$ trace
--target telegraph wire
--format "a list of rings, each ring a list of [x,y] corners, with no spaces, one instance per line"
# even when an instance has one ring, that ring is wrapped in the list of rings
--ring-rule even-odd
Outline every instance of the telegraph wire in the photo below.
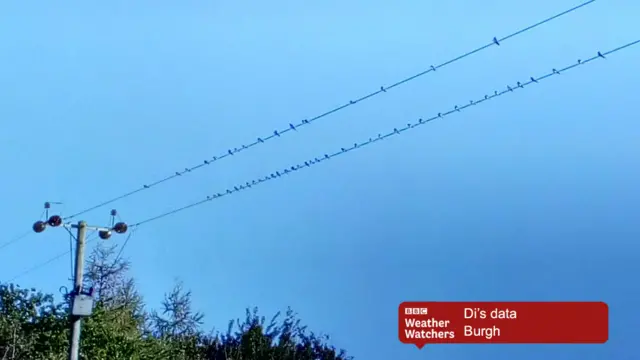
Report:
[[[1,245],[0,246],[0,250],[1,250],[23,239],[29,235],[33,233],[33,232],[34,231],[30,230],[18,236],[17,236],[6,242]]]
[[[475,101],[471,100],[467,105],[457,106],[446,112],[439,113],[431,118],[425,119],[420,118],[415,123],[409,123],[401,128],[395,128],[391,131],[385,134],[379,134],[375,137],[359,143],[355,143],[348,147],[344,147],[333,153],[326,153],[319,157],[314,158],[273,173],[269,175],[249,181],[244,184],[234,186],[225,190],[209,196],[202,200],[161,214],[133,224],[131,227],[136,227],[160,219],[216,199],[236,193],[251,188],[256,185],[284,176],[301,169],[310,167],[322,162],[385,139],[427,123],[444,117],[514,91],[539,82],[553,76],[569,70],[586,64],[598,59],[605,59],[606,56],[634,45],[639,44],[640,40],[635,41],[603,53],[599,52],[594,56],[585,60],[579,60],[572,64],[560,69],[553,68],[550,73],[536,78],[530,77],[528,81],[522,82],[518,82],[514,85],[508,85],[503,91],[495,91],[492,95],[487,95]]]
[[[519,82],[512,86],[507,86],[506,90],[496,91],[492,95],[487,95],[476,101],[471,101],[467,104],[462,106],[456,106],[451,110],[437,115],[427,119],[418,119],[416,123],[410,123],[402,128],[396,128],[392,131],[384,135],[380,134],[376,137],[360,143],[356,143],[349,148],[343,148],[339,151],[330,154],[326,154],[285,169],[281,172],[277,171],[267,176],[228,189],[223,193],[219,193],[208,196],[204,199],[187,205],[138,222],[129,226],[134,230],[145,224],[174,214],[205,203],[221,197],[233,194],[251,188],[256,185],[278,178],[304,168],[319,164],[324,161],[374,143],[427,123],[466,109],[470,107],[517,90],[533,84],[537,84],[541,81],[588,63],[590,63],[597,59],[604,59],[609,55],[638,44],[640,40],[636,40],[603,53],[598,51],[596,55],[585,60],[577,60],[577,62],[560,69],[553,69],[550,73],[536,78],[531,76],[529,80],[523,83]],[[67,250],[66,252],[59,255],[29,269],[11,279],[10,282],[30,272],[40,268],[56,260],[69,253]]]
[[[113,262],[114,267],[120,259],[126,246],[133,235],[136,232],[137,228],[134,228],[128,235],[124,242],[120,248]]]
[[[6,242],[0,245],[0,250],[1,250],[25,238],[29,235],[33,233],[33,231],[31,230],[17,236]],[[41,218],[46,214],[48,214],[46,208],[42,212],[39,218]]]
[[[232,149],[229,149],[219,155],[205,160],[200,164],[188,167],[171,175],[151,183],[145,184],[139,188],[102,202],[71,215],[64,218],[65,221],[76,217],[80,215],[107,205],[163,183],[191,172],[211,164],[224,158],[233,156],[238,153],[256,146],[265,142],[279,137],[290,132],[295,132],[300,128],[313,122],[385,92],[441,68],[493,46],[498,46],[505,41],[579,9],[596,1],[590,0],[552,16],[501,38],[494,37],[492,41],[482,46],[435,66],[431,64],[430,68],[386,87],[382,86],[377,90],[366,95],[356,99],[311,118],[305,119],[296,124],[290,123],[285,127],[280,130],[276,130],[268,136],[260,137],[250,143],[241,145]]]
[[[25,270],[17,275],[16,275],[6,282],[10,283],[21,277],[41,268],[63,257],[72,253],[71,249],[58,254],[51,258],[45,261]],[[97,239],[97,235],[91,238],[88,238],[86,242],[87,244]]]

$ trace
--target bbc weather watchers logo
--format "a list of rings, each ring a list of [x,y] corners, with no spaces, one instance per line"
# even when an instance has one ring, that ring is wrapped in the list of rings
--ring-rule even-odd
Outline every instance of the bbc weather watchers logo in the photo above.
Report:
[[[407,315],[427,315],[428,313],[428,308],[413,308],[409,307],[404,309],[404,314]]]

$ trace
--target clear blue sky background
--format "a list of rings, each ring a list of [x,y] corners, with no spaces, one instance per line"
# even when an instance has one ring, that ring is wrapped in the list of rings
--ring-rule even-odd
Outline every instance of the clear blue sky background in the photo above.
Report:
[[[291,305],[312,329],[326,333],[358,359],[632,359],[637,350],[640,257],[638,244],[640,123],[637,115],[640,45],[522,90],[301,172],[141,227],[125,249],[143,295],[154,307],[177,278],[193,290],[195,306],[206,313],[206,327],[225,327],[228,319],[243,315],[244,307],[258,305],[266,316]],[[104,4],[3,1],[0,7],[0,140],[2,237],[8,239],[29,230],[45,200],[63,201],[66,215],[160,178],[288,124],[322,112],[415,73],[578,4],[575,0],[511,1],[326,0],[321,2],[111,1]],[[113,205],[127,221],[135,222],[291,164],[331,151],[505,87],[639,38],[640,3],[633,0],[600,0],[574,13],[327,118],[304,129]],[[610,342],[600,346],[433,346],[420,350],[397,340],[397,305],[404,300],[602,300],[610,303]],[[38,236],[34,234],[0,252],[0,275],[4,280],[69,248],[65,231],[48,231]],[[55,292],[68,281],[70,260],[66,257],[19,278],[19,283]],[[90,223],[106,223],[111,205],[86,215]]]

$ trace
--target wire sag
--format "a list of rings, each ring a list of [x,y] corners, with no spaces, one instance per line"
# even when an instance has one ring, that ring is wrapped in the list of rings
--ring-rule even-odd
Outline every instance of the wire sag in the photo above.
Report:
[[[218,161],[227,158],[254,147],[287,134],[292,133],[316,121],[349,107],[386,92],[425,75],[493,46],[498,46],[505,41],[579,9],[596,1],[594,0],[589,0],[578,5],[508,35],[500,38],[494,37],[489,43],[451,59],[438,65],[432,65],[427,69],[421,72],[387,86],[382,86],[377,90],[361,97],[351,100],[347,103],[337,107],[311,118],[302,120],[297,123],[290,123],[282,128],[274,130],[272,133],[258,138],[251,142],[232,148],[226,150],[198,164],[176,172],[164,178],[151,183],[145,184],[139,188],[90,207],[64,218],[64,220],[68,220],[88,212],[102,207],[173,179],[180,177]]]
[[[249,181],[244,184],[238,185],[221,192],[208,196],[202,200],[144,220],[136,223],[130,227],[136,228],[142,225],[171,215],[208,202],[229,195],[248,189],[265,182],[279,178],[296,171],[313,166],[335,157],[383,140],[391,136],[397,135],[437,119],[440,119],[492,99],[537,83],[555,75],[558,75],[569,70],[591,62],[597,59],[605,59],[609,55],[638,44],[640,40],[636,40],[606,52],[599,52],[594,56],[583,61],[579,60],[572,64],[560,69],[552,69],[551,73],[535,78],[531,76],[527,82],[517,82],[500,91],[496,91],[492,94],[488,94],[479,99],[460,106],[455,106],[449,111],[440,113],[427,119],[419,119],[400,128],[394,128],[390,133],[380,134],[361,143],[355,143],[349,147],[342,148],[338,151],[320,156],[270,174],[266,176]],[[68,254],[68,250],[15,276],[9,282],[46,265]],[[93,240],[89,239],[87,243]],[[122,247],[126,245],[127,240]]]
[[[391,131],[385,134],[380,134],[365,141],[354,143],[339,150],[332,153],[326,153],[322,155],[269,174],[265,176],[248,181],[243,184],[239,184],[223,191],[211,195],[200,201],[170,211],[139,222],[131,226],[133,227],[138,226],[185,210],[219,198],[231,195],[241,191],[246,190],[258,185],[290,174],[299,170],[313,166],[336,157],[383,140],[421,126],[429,122],[451,115],[493,99],[537,83],[553,76],[580,66],[585,65],[597,59],[603,59],[608,55],[637,44],[640,39],[604,53],[599,52],[594,56],[585,60],[580,60],[563,68],[553,69],[547,74],[536,78],[531,76],[528,81],[520,82],[507,86],[503,90],[488,94],[476,100],[472,100],[464,105],[457,105],[448,111],[439,113],[429,118],[418,120],[400,127],[395,128]]]

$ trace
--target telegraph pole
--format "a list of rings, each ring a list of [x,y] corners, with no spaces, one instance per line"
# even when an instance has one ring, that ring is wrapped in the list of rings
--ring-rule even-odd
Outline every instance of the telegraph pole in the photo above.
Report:
[[[74,290],[72,294],[81,293],[83,284],[84,252],[87,223],[80,220],[76,226],[77,230],[76,243],[76,249],[74,269]],[[71,334],[69,352],[69,360],[78,360],[79,356],[80,340],[82,317],[74,315],[72,310],[71,319]],[[71,301],[75,302],[75,298]],[[75,304],[72,307],[75,308]]]
[[[76,224],[67,223],[63,223],[63,219],[58,215],[48,216],[49,203],[45,203],[45,207],[48,219],[45,221],[37,221],[33,226],[33,230],[38,233],[43,232],[48,226],[55,227],[64,227],[68,229],[77,229],[77,234],[75,237],[76,243],[76,247],[74,269],[74,285],[73,290],[69,293],[70,307],[70,322],[71,326],[69,350],[69,360],[79,360],[79,356],[81,332],[82,319],[91,315],[93,308],[94,301],[93,296],[93,287],[87,291],[83,291],[83,285],[84,255],[86,239],[86,232],[88,229],[98,231],[99,237],[104,240],[110,239],[113,230],[119,234],[125,233],[128,228],[127,224],[123,222],[114,223],[114,219],[117,214],[116,210],[111,210],[112,222],[112,227],[88,226],[85,221],[80,221]]]

